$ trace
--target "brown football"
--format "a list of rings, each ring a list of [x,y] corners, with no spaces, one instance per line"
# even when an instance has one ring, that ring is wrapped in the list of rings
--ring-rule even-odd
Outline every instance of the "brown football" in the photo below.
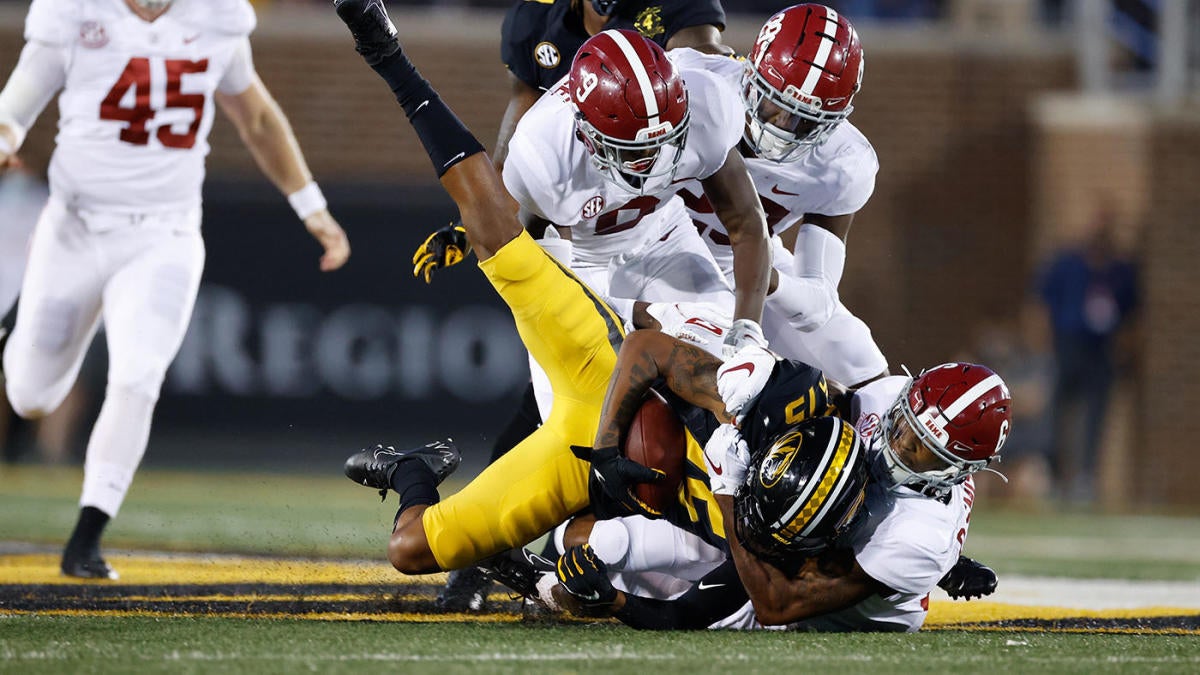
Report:
[[[687,450],[685,431],[682,422],[660,394],[651,390],[635,415],[626,437],[624,451],[626,457],[646,466],[664,471],[667,475],[662,481],[650,484],[640,484],[635,487],[636,494],[643,502],[661,511],[674,502],[684,475]]]

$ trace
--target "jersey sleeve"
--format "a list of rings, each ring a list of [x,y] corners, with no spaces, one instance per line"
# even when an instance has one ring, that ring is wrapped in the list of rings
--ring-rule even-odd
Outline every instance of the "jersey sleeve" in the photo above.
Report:
[[[205,0],[203,6],[195,16],[195,20],[209,30],[234,36],[247,36],[253,32],[257,24],[257,18],[253,7],[248,0]]]
[[[534,187],[547,184],[548,179],[543,174],[537,155],[534,140],[518,131],[510,141],[509,152],[505,159],[502,177],[506,188],[509,193],[525,211],[552,222],[556,222],[545,206],[546,196]]]
[[[895,591],[920,595],[930,592],[945,573],[947,559],[950,554],[952,534],[916,513],[906,514],[893,513],[867,535],[857,537],[853,544],[856,561],[869,576]],[[902,509],[905,500],[925,498],[899,498]]]
[[[726,17],[719,0],[670,0],[661,3],[664,28],[668,39],[682,29],[694,26],[713,25],[720,30],[724,30],[726,23]]]
[[[501,60],[513,75],[526,84],[536,89],[539,85],[537,66],[532,59],[533,47],[531,43],[535,38],[537,23],[533,14],[534,9],[530,0],[522,0],[515,3],[506,13],[502,26],[501,51]]]
[[[688,135],[688,143],[704,144],[698,151],[702,163],[695,177],[704,180],[723,167],[729,152],[742,139],[744,123],[744,110],[736,91],[719,77],[705,70],[691,69],[684,73],[692,115]]]
[[[742,427],[744,437],[751,449],[761,447],[785,429],[808,418],[831,414],[828,386],[821,370],[803,362],[787,359],[779,359],[770,379],[747,414]]]
[[[246,91],[254,81],[255,73],[249,39],[244,37],[239,40],[227,69],[218,84],[218,90],[225,94],[237,95]]]
[[[862,133],[847,122],[839,130],[842,141],[829,166],[835,184],[830,191],[831,199],[819,208],[813,208],[811,212],[829,216],[833,216],[856,213],[864,206],[873,194],[876,176],[879,168],[878,158],[871,144]]]
[[[33,0],[26,18],[24,36],[27,41],[37,41],[57,46],[66,46],[78,31],[74,29],[79,22],[73,18],[80,16],[81,8],[72,0]]]

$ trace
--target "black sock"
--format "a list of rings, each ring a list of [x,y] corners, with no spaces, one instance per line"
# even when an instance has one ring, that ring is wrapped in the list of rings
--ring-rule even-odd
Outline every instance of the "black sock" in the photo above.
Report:
[[[439,178],[460,161],[485,151],[482,145],[443,101],[430,84],[423,77],[401,49],[371,66],[387,83],[400,103],[432,162]]]
[[[436,488],[437,480],[433,471],[423,462],[417,459],[409,458],[400,461],[391,477],[391,488],[400,495],[400,512],[416,505],[432,505],[439,502],[440,498]]]
[[[66,546],[65,550],[77,555],[99,550],[99,542],[104,529],[110,520],[110,516],[97,508],[89,506],[81,509],[76,526]]]

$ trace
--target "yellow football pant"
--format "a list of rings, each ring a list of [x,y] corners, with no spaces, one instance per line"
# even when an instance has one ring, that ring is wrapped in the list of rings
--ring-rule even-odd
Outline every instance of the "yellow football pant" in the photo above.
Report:
[[[570,445],[593,445],[605,396],[623,334],[621,319],[590,288],[542,250],[528,234],[524,232],[479,266],[510,308],[523,343],[549,377],[554,395],[551,416],[539,429],[473,479],[466,487],[423,512],[423,525],[433,555],[442,569],[459,569],[499,551],[526,544],[587,506],[589,463],[573,456]],[[688,471],[680,493],[682,511],[674,521],[711,541],[724,536],[720,513],[709,489],[700,446],[688,435]]]

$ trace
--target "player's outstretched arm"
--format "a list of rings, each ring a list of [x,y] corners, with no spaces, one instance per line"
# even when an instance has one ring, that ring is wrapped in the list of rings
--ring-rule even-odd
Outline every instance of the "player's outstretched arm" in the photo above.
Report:
[[[663,378],[668,388],[688,402],[711,411],[725,422],[725,407],[717,391],[716,372],[722,361],[703,350],[655,330],[638,330],[627,336],[618,355],[617,364],[606,394],[595,444],[596,448],[618,446],[624,430],[628,429],[647,391],[656,379]]]
[[[0,94],[0,170],[19,167],[20,163],[16,154],[24,141],[26,133],[49,102],[65,83],[66,71],[66,58],[64,48],[31,39],[24,47],[17,64]]]
[[[356,49],[391,89],[431,160],[442,184],[458,207],[468,239],[480,262],[490,258],[496,251],[521,233],[522,227],[516,216],[517,208],[479,142],[422,76],[403,51],[396,36],[397,32],[381,0],[334,0],[335,9],[354,37]]]
[[[741,156],[734,147],[729,153],[722,168],[702,182],[705,192],[712,204],[715,212],[728,231],[734,258],[734,276],[736,300],[734,318],[760,322],[770,276],[771,262],[765,215],[756,190]]]
[[[350,254],[350,246],[345,232],[329,212],[323,196],[314,181],[286,117],[256,74],[247,90],[235,95],[218,92],[215,97],[218,103],[237,129],[241,138],[259,167],[272,183],[286,196],[306,228],[325,250],[319,265],[322,271],[333,271],[344,265]]]
[[[834,551],[828,556],[804,559],[795,574],[787,574],[774,565],[755,556],[743,547],[736,536],[727,537],[731,554],[743,586],[751,599],[758,621],[765,625],[783,625],[850,607],[875,594],[889,594],[889,590],[866,574],[853,558],[851,551]],[[732,496],[719,494],[716,498],[726,523],[736,523]]]

